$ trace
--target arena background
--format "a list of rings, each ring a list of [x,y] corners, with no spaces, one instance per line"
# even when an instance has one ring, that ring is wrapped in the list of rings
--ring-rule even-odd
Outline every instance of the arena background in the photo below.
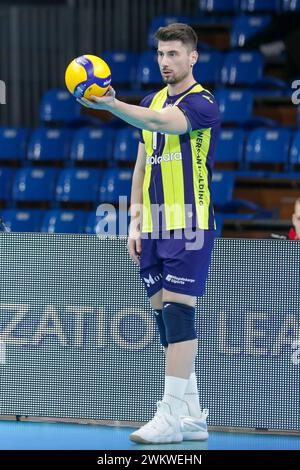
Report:
[[[214,429],[237,429],[299,434],[299,248],[297,243],[269,238],[271,233],[286,236],[291,226],[295,200],[300,195],[300,115],[299,111],[300,67],[298,52],[300,33],[300,0],[79,0],[32,2],[0,1],[0,218],[0,229],[12,232],[0,234],[0,414],[3,419],[49,418],[81,421],[93,420],[117,423],[149,420],[162,393],[163,359],[150,309],[135,266],[130,260],[126,248],[126,229],[116,233],[125,237],[106,237],[103,221],[126,219],[137,146],[137,132],[105,113],[82,110],[64,88],[64,74],[67,64],[78,55],[92,53],[107,59],[112,69],[112,82],[120,98],[136,104],[149,92],[162,86],[158,73],[152,32],[160,25],[175,21],[185,21],[194,26],[199,38],[199,60],[195,67],[196,78],[214,92],[220,105],[222,128],[213,177],[213,189],[218,237],[206,295],[197,305],[197,323],[200,339],[197,367],[202,405],[210,409],[209,425]],[[111,207],[120,209],[119,213],[108,214]],[[107,212],[99,211],[99,204],[105,204]]]

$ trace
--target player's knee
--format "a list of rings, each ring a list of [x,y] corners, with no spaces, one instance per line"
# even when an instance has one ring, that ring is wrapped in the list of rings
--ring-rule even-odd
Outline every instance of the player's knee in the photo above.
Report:
[[[164,323],[162,314],[162,310],[156,309],[154,311],[154,315],[159,333],[161,343],[165,348],[168,347],[168,343],[166,337],[166,331]]]
[[[164,302],[164,306],[162,316],[165,327],[166,333],[166,339],[169,344],[186,341],[192,340],[197,338],[196,330],[195,325],[195,308],[184,304],[172,302]]]

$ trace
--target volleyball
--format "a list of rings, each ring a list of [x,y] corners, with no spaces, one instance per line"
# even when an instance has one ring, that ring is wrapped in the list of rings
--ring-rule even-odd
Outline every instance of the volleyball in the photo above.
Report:
[[[74,59],[68,66],[65,73],[65,81],[67,89],[77,98],[84,98],[89,99],[93,95],[99,97],[103,96],[109,88],[111,81],[111,72],[107,63],[99,57],[92,55],[83,55]]]

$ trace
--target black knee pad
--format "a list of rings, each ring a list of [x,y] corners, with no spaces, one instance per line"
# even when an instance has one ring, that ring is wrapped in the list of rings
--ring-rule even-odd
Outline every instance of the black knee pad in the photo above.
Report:
[[[164,302],[164,306],[162,314],[164,324],[166,333],[166,340],[169,344],[186,341],[192,340],[197,338],[196,330],[195,325],[195,308],[184,304],[172,302]]]
[[[163,346],[167,348],[168,344],[166,337],[166,331],[164,323],[162,314],[162,310],[154,310],[154,315],[159,333],[160,337],[160,341]]]

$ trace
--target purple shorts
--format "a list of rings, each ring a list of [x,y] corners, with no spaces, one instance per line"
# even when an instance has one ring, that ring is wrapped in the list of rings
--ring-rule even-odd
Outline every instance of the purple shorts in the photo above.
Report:
[[[199,230],[187,233],[185,230],[174,230],[169,232],[169,239],[164,239],[160,233],[160,238],[155,239],[149,238],[151,234],[142,234],[142,248],[140,260],[140,276],[144,283],[149,298],[163,288],[170,291],[198,297],[204,295],[206,282],[208,274],[215,237],[215,230]]]

